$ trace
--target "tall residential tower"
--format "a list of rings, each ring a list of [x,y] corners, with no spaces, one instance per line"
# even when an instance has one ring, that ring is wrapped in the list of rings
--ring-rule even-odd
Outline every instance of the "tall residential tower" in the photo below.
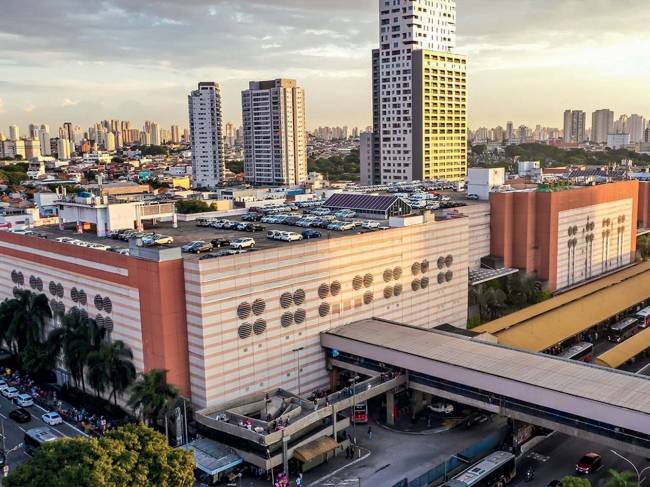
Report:
[[[452,53],[456,38],[456,0],[379,0],[380,34],[380,48],[373,52],[373,115],[375,138],[379,150],[374,152],[372,166],[368,171],[374,181],[386,183],[419,179],[436,179],[463,180],[466,174],[467,154],[467,102],[466,57]]]
[[[216,82],[200,82],[197,89],[188,96],[193,172],[193,187],[212,188],[220,185],[224,179],[225,167],[222,137],[222,112],[220,88]]]
[[[252,184],[273,185],[299,185],[307,180],[307,159],[304,91],[297,84],[295,80],[278,79],[269,81],[250,82],[249,89],[242,92],[242,113],[244,134],[245,166],[246,180]]]
[[[593,112],[592,117],[592,122],[591,141],[600,144],[607,143],[608,135],[613,132],[614,122],[614,112],[608,109],[601,109]]]

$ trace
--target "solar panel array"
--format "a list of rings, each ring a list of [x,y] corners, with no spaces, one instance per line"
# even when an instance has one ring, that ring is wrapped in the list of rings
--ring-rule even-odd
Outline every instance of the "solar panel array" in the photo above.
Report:
[[[342,193],[333,195],[325,202],[324,207],[328,208],[337,209],[364,210],[383,211],[387,211],[394,203],[398,201],[398,197],[386,195],[372,195],[358,194]]]

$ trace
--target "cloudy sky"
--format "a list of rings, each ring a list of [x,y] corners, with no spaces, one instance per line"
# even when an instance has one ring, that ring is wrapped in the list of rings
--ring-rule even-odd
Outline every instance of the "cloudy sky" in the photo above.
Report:
[[[0,131],[6,132],[9,123],[45,122],[55,126],[67,120],[86,126],[93,121],[112,118],[132,120],[139,125],[146,119],[187,126],[187,93],[202,79],[221,82],[226,120],[240,121],[240,93],[251,79],[297,78],[306,90],[308,126],[331,125],[367,126],[370,121],[370,51],[378,42],[378,0],[0,0]],[[640,113],[650,117],[650,1],[642,0],[458,0],[458,51],[470,55],[470,115],[472,126],[504,124],[508,119],[520,123],[560,126],[562,109],[570,107],[585,109],[608,107],[619,113]]]

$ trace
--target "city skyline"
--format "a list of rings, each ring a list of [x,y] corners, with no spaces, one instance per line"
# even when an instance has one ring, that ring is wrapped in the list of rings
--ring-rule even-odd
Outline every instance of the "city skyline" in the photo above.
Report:
[[[55,125],[69,119],[83,126],[100,117],[136,120],[157,119],[169,124],[186,125],[185,95],[200,81],[215,80],[222,84],[225,120],[241,123],[240,98],[250,79],[295,78],[307,91],[307,125],[310,131],[320,125],[368,126],[371,121],[371,57],[369,53],[377,39],[376,1],[367,0],[348,6],[343,0],[305,7],[299,2],[287,0],[210,3],[198,0],[180,5],[165,1],[132,2],[125,0],[93,2],[89,10],[75,0],[56,6],[44,4],[34,13],[21,12],[18,2],[8,1],[0,26],[4,49],[0,59],[8,78],[0,81],[0,127],[15,123],[23,127],[35,121]],[[561,125],[558,114],[568,106],[589,112],[606,106],[618,113],[650,114],[650,100],[643,97],[643,82],[650,73],[650,67],[637,61],[650,42],[643,28],[650,14],[642,9],[640,1],[629,0],[614,20],[609,14],[615,3],[602,0],[587,13],[576,3],[546,2],[543,6],[509,2],[484,3],[473,0],[458,1],[457,52],[470,55],[469,72],[470,126],[502,124],[513,119],[530,124]],[[65,39],[50,40],[47,35],[65,22],[71,26]],[[101,50],[88,38],[110,39],[114,48]],[[617,59],[616,68],[601,61],[607,57]],[[624,19],[626,34],[614,32]],[[524,19],[528,23],[525,31],[518,27]],[[23,35],[29,25],[30,37]],[[623,78],[626,89],[619,89]],[[593,50],[595,42],[602,48]]]

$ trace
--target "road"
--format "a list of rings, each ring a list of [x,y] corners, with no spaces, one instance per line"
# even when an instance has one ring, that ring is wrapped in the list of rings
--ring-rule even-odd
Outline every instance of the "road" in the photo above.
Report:
[[[608,470],[613,469],[621,471],[633,469],[625,461],[617,457],[606,447],[599,444],[567,436],[559,433],[555,433],[532,450],[536,470],[535,479],[527,484],[521,477],[511,485],[516,486],[542,486],[554,479],[560,480],[564,477],[574,475],[575,464],[585,452],[594,452],[600,454],[603,459],[603,467],[593,474],[586,477],[596,486],[602,480],[608,478]],[[637,466],[644,468],[650,464],[646,459],[627,455]],[[527,458],[531,456],[528,452]]]
[[[66,423],[52,427],[47,425],[42,421],[41,416],[48,411],[37,405],[26,408],[31,414],[32,418],[30,422],[22,424],[17,423],[8,416],[11,410],[18,408],[9,400],[0,395],[0,420],[4,426],[5,434],[5,445],[6,451],[10,451],[23,443],[25,431],[37,427],[47,426],[61,437],[71,437],[83,435],[83,432],[75,427]],[[11,469],[26,461],[29,457],[22,447],[9,454],[7,460]]]

